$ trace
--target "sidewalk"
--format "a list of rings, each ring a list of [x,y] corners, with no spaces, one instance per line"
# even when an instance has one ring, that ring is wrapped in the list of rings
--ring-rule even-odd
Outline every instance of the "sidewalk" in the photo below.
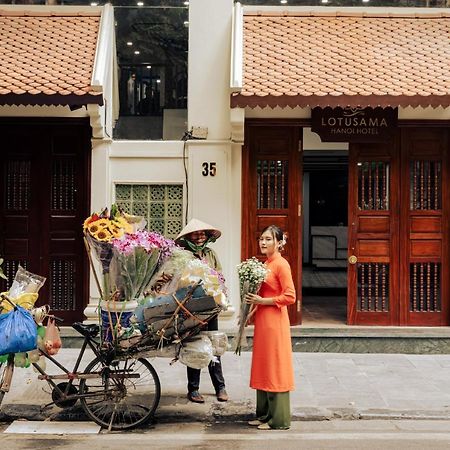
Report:
[[[296,390],[291,393],[293,420],[329,420],[334,418],[355,419],[388,419],[405,418],[428,419],[450,419],[450,355],[357,354],[329,353],[293,353],[296,382]],[[202,372],[200,390],[206,400],[205,404],[193,404],[186,399],[186,367],[178,362],[170,366],[170,360],[159,358],[151,360],[160,378],[162,391],[161,401],[156,413],[157,422],[200,421],[226,421],[247,420],[254,412],[255,392],[248,387],[251,359],[251,353],[245,352],[239,357],[228,351],[222,358],[225,378],[230,399],[226,404],[217,402],[207,370]],[[41,413],[40,406],[51,401],[47,384],[37,379],[37,375],[32,368],[15,370],[12,389],[4,398],[0,415],[0,421],[8,421],[22,418],[37,420],[51,417],[55,420],[85,420],[81,409],[77,406],[67,409],[52,407]],[[57,358],[63,365],[72,366],[79,350],[70,348],[61,350]],[[93,359],[88,355],[86,363]],[[48,369],[47,373],[58,373]]]

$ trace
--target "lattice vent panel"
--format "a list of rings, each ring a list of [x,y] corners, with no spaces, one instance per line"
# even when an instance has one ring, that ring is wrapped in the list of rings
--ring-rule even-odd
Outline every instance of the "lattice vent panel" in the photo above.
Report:
[[[440,263],[434,262],[425,262],[423,263],[414,263],[410,264],[410,312],[441,312],[441,267]]]
[[[358,311],[365,312],[385,312],[389,311],[389,265],[384,263],[360,263],[358,266]]]
[[[358,206],[360,210],[389,210],[389,163],[381,161],[370,161],[368,162],[358,162]]]
[[[257,205],[258,209],[283,209],[288,208],[288,161],[276,160],[257,160]]]
[[[53,260],[51,263],[51,272],[50,276],[51,284],[51,310],[70,311],[75,310],[75,264],[73,261],[63,260]]]

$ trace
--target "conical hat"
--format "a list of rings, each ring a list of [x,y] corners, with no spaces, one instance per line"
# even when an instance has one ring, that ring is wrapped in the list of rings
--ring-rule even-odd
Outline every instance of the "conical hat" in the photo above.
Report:
[[[187,225],[183,229],[176,238],[175,241],[176,241],[185,236],[193,232],[197,231],[201,231],[203,230],[210,234],[214,239],[218,239],[221,235],[220,231],[214,227],[208,224],[197,219],[191,219]]]

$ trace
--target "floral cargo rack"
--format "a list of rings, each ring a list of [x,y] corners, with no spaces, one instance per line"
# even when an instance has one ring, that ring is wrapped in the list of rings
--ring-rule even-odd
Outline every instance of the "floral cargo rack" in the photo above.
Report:
[[[215,354],[220,354],[226,347],[224,336],[198,336],[195,343],[190,342],[191,351],[183,358],[186,343],[198,335],[206,323],[227,307],[226,292],[222,274],[212,269],[204,262],[195,258],[191,252],[181,249],[171,240],[155,232],[144,230],[146,223],[143,218],[126,214],[113,205],[110,210],[106,209],[87,218],[83,225],[86,247],[100,295],[99,314],[102,327],[102,344],[114,347],[116,351],[142,355],[167,356],[178,358],[187,365],[205,367]],[[98,262],[101,274],[97,274],[97,268],[93,261],[93,255]]]

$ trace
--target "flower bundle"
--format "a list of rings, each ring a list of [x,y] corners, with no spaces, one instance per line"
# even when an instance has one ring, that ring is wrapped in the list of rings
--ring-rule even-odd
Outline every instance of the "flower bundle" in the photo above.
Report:
[[[83,230],[85,237],[86,246],[88,250],[89,257],[91,256],[90,251],[93,250],[101,265],[103,286],[101,287],[98,279],[96,279],[102,300],[109,300],[111,297],[111,288],[109,272],[113,255],[113,246],[112,241],[122,237],[127,233],[132,233],[144,227],[146,223],[142,217],[128,215],[120,210],[117,206],[113,204],[110,209],[106,208],[99,213],[93,213],[83,222]]]
[[[198,259],[189,260],[182,272],[178,285],[178,289],[181,288],[193,285],[200,282],[203,289],[207,295],[213,297],[217,305],[226,310],[228,306],[226,296],[226,290],[224,282],[224,278],[222,274],[216,270],[211,268],[206,262]]]
[[[240,286],[241,307],[240,312],[240,320],[238,333],[236,337],[235,349],[235,353],[240,355],[242,349],[246,344],[246,340],[245,329],[250,311],[250,305],[246,303],[245,299],[246,293],[258,293],[262,283],[267,276],[268,270],[257,258],[253,257],[238,264],[237,268]]]
[[[162,261],[170,256],[172,249],[176,247],[174,241],[167,239],[158,233],[140,230],[132,234],[126,234],[121,237],[112,241],[113,251],[113,255],[111,267],[111,280],[114,291],[113,296],[115,300],[129,300],[141,298],[148,287],[152,278]]]

